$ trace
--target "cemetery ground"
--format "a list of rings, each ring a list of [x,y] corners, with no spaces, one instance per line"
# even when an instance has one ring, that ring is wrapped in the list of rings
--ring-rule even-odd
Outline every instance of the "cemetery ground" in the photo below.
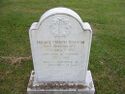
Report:
[[[124,94],[125,90],[125,25],[125,1],[123,0],[35,0],[0,0],[0,94],[26,94],[26,90],[31,70],[33,69],[33,66],[32,62],[30,45],[28,31],[32,22],[37,21],[38,21],[39,17],[47,10],[54,7],[61,6],[67,7],[72,9],[78,13],[84,22],[89,22],[92,27],[93,31],[93,36],[91,49],[89,65],[89,69],[91,70],[94,81],[94,83],[96,90],[96,94]]]

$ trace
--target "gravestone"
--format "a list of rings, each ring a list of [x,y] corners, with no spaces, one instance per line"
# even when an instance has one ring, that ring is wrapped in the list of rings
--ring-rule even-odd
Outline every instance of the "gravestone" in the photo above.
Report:
[[[82,22],[82,21],[78,14],[71,10],[67,8],[63,8],[59,7],[60,8],[54,8],[49,10],[42,15],[39,21],[40,22],[34,22],[31,26],[29,32],[30,41],[32,54],[34,69],[34,71],[32,71],[27,89],[28,94],[94,94],[95,90],[93,83],[92,77],[90,71],[88,71],[88,65],[90,49],[92,36],[92,31],[90,25],[86,22]]]

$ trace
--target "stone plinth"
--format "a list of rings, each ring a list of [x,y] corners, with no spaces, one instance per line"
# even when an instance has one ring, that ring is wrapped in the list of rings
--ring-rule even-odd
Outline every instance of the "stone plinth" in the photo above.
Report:
[[[91,73],[90,71],[87,71],[86,80],[85,82],[86,84],[79,83],[75,83],[71,82],[70,83],[62,82],[44,82],[38,85],[39,84],[34,84],[35,79],[34,78],[35,74],[34,71],[32,71],[29,82],[28,86],[27,91],[28,94],[94,94],[95,90],[92,78]]]

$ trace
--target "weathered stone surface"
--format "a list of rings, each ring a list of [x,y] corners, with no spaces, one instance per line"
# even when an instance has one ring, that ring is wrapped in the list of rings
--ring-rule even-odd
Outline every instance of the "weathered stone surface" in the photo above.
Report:
[[[37,24],[35,21],[31,27],[29,32],[31,44],[32,54],[34,66],[34,69],[36,73],[35,79],[39,82],[44,81],[64,81],[85,82],[85,78],[87,70],[88,64],[89,54],[91,43],[92,31],[89,24],[85,22],[82,22],[81,18],[73,11],[69,9],[65,8],[55,8],[48,11],[41,17],[39,22]]]

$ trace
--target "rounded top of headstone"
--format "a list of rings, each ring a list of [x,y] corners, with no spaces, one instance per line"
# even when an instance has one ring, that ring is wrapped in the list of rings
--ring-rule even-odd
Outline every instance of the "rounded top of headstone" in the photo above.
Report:
[[[46,18],[52,15],[61,14],[63,14],[71,16],[78,20],[81,24],[82,22],[82,21],[79,15],[74,11],[68,8],[60,7],[56,7],[58,8],[53,8],[47,11],[42,15],[40,19],[39,24]]]

